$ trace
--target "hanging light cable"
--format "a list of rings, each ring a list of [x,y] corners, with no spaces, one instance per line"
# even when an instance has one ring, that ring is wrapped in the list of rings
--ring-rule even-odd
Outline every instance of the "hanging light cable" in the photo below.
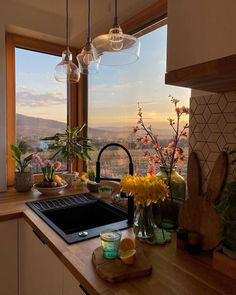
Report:
[[[101,64],[104,65],[116,66],[129,64],[135,62],[139,58],[140,52],[140,40],[131,35],[124,34],[121,28],[118,23],[118,5],[117,0],[114,0],[115,7],[114,18],[114,23],[112,28],[110,29],[108,34],[104,34],[96,37],[92,42],[94,46],[97,50],[98,55],[101,56]]]
[[[56,66],[54,72],[55,79],[59,82],[70,82],[75,83],[79,81],[80,75],[80,71],[78,67],[72,62],[72,55],[69,49],[69,21],[68,0],[66,0],[66,50],[62,52],[62,61],[58,64]]]
[[[77,59],[79,66],[80,64],[80,69],[81,73],[86,74],[90,74],[97,73],[100,61],[100,57],[97,54],[96,50],[91,42],[90,23],[90,17],[91,13],[90,0],[88,0],[88,32],[87,41],[85,47],[82,49],[81,53],[77,55]]]

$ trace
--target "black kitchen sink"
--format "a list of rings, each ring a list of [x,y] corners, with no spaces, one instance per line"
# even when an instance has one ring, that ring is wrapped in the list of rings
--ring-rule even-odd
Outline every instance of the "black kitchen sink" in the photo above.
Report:
[[[102,230],[109,229],[124,229],[130,227],[128,223],[128,214],[124,211],[87,193],[83,194],[79,194],[68,196],[36,201],[25,203],[36,213],[55,231],[69,244],[78,242],[98,236]]]

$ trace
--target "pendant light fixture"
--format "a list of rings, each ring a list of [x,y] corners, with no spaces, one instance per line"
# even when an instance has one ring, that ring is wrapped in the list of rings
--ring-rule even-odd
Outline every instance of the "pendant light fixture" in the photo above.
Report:
[[[101,35],[95,38],[92,43],[97,50],[98,55],[101,56],[101,65],[105,65],[116,66],[129,64],[135,62],[139,58],[140,50],[140,41],[136,38],[131,35],[124,34],[121,28],[118,23],[118,15],[117,0],[113,0],[115,1],[115,8],[114,23],[112,28],[110,29],[108,34]]]
[[[55,68],[54,73],[55,79],[59,82],[67,82],[76,83],[79,81],[80,75],[80,71],[78,67],[72,62],[72,55],[69,49],[69,26],[68,5],[68,0],[66,0],[66,50],[62,52],[62,60]]]
[[[86,74],[93,74],[98,72],[99,64],[101,59],[97,54],[97,52],[93,45],[91,41],[90,30],[90,4],[90,0],[88,0],[88,31],[87,42],[85,46],[82,50],[80,54],[77,55],[77,60],[80,67],[80,69],[81,73]]]

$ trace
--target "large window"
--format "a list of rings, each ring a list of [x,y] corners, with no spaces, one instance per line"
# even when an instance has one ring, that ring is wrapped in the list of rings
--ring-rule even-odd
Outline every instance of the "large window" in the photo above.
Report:
[[[81,125],[84,119],[83,116],[83,84],[85,84],[85,79],[80,79],[79,83],[69,85],[68,98],[66,84],[57,83],[54,78],[54,70],[55,66],[61,59],[61,54],[65,47],[61,45],[9,33],[6,33],[6,94],[7,98],[6,102],[7,118],[7,173],[8,185],[13,185],[14,181],[15,164],[11,157],[12,153],[9,147],[10,143],[19,145],[24,154],[40,151],[43,158],[47,158],[51,156],[48,150],[48,143],[39,140],[41,137],[53,135],[57,131],[64,131],[68,122],[72,126],[76,126]],[[81,172],[83,168],[82,161],[75,161],[73,164],[73,170]],[[70,48],[75,60],[77,50],[74,48]],[[33,166],[33,172],[38,173],[37,168]],[[62,167],[63,170],[67,168],[65,161]]]
[[[66,84],[59,83],[55,81],[53,73],[55,65],[60,62],[61,58],[58,56],[17,48],[16,47],[15,52],[16,80],[16,141],[23,154],[28,154],[34,152],[40,152],[42,158],[47,159],[52,156],[52,152],[48,150],[48,143],[40,140],[42,137],[54,135],[57,132],[62,132],[66,129],[67,121],[67,97]],[[34,165],[32,169],[34,173],[40,172],[38,166]],[[66,163],[64,162],[61,169],[66,169]],[[61,160],[58,156],[57,160]]]
[[[135,165],[136,172],[141,175],[147,172],[148,163],[143,157],[144,151],[151,147],[137,142],[135,137],[132,133],[132,128],[137,124],[137,103],[139,102],[143,109],[144,120],[153,127],[158,133],[160,142],[164,145],[171,139],[172,133],[167,118],[174,115],[173,108],[168,97],[170,94],[176,98],[181,100],[181,105],[189,106],[190,90],[182,88],[170,86],[164,84],[164,77],[166,70],[167,25],[166,25],[140,37],[141,45],[141,50],[140,59],[135,63],[127,66],[110,68],[101,66],[99,72],[96,76],[89,76],[88,118],[88,131],[89,137],[94,139],[99,150],[105,144],[112,142],[117,142],[127,146],[132,155]],[[123,150],[111,149],[104,152],[101,161],[101,174],[112,177],[120,177],[126,173],[128,168],[128,159]],[[87,165],[94,168],[98,152],[92,153],[92,161]],[[181,144],[187,156],[188,150],[187,141],[182,141]],[[186,175],[186,158],[185,162],[181,165],[181,174]],[[184,120],[189,120],[186,116]]]

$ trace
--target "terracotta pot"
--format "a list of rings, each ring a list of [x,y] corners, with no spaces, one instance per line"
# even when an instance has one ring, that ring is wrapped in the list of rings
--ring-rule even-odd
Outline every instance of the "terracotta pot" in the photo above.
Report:
[[[87,183],[87,187],[90,192],[98,192],[98,188],[100,187],[100,183],[99,183],[88,181]]]
[[[19,192],[24,192],[28,191],[32,188],[34,181],[33,176],[31,172],[25,172],[19,173],[21,172],[15,172],[15,181],[14,185],[15,189]]]

